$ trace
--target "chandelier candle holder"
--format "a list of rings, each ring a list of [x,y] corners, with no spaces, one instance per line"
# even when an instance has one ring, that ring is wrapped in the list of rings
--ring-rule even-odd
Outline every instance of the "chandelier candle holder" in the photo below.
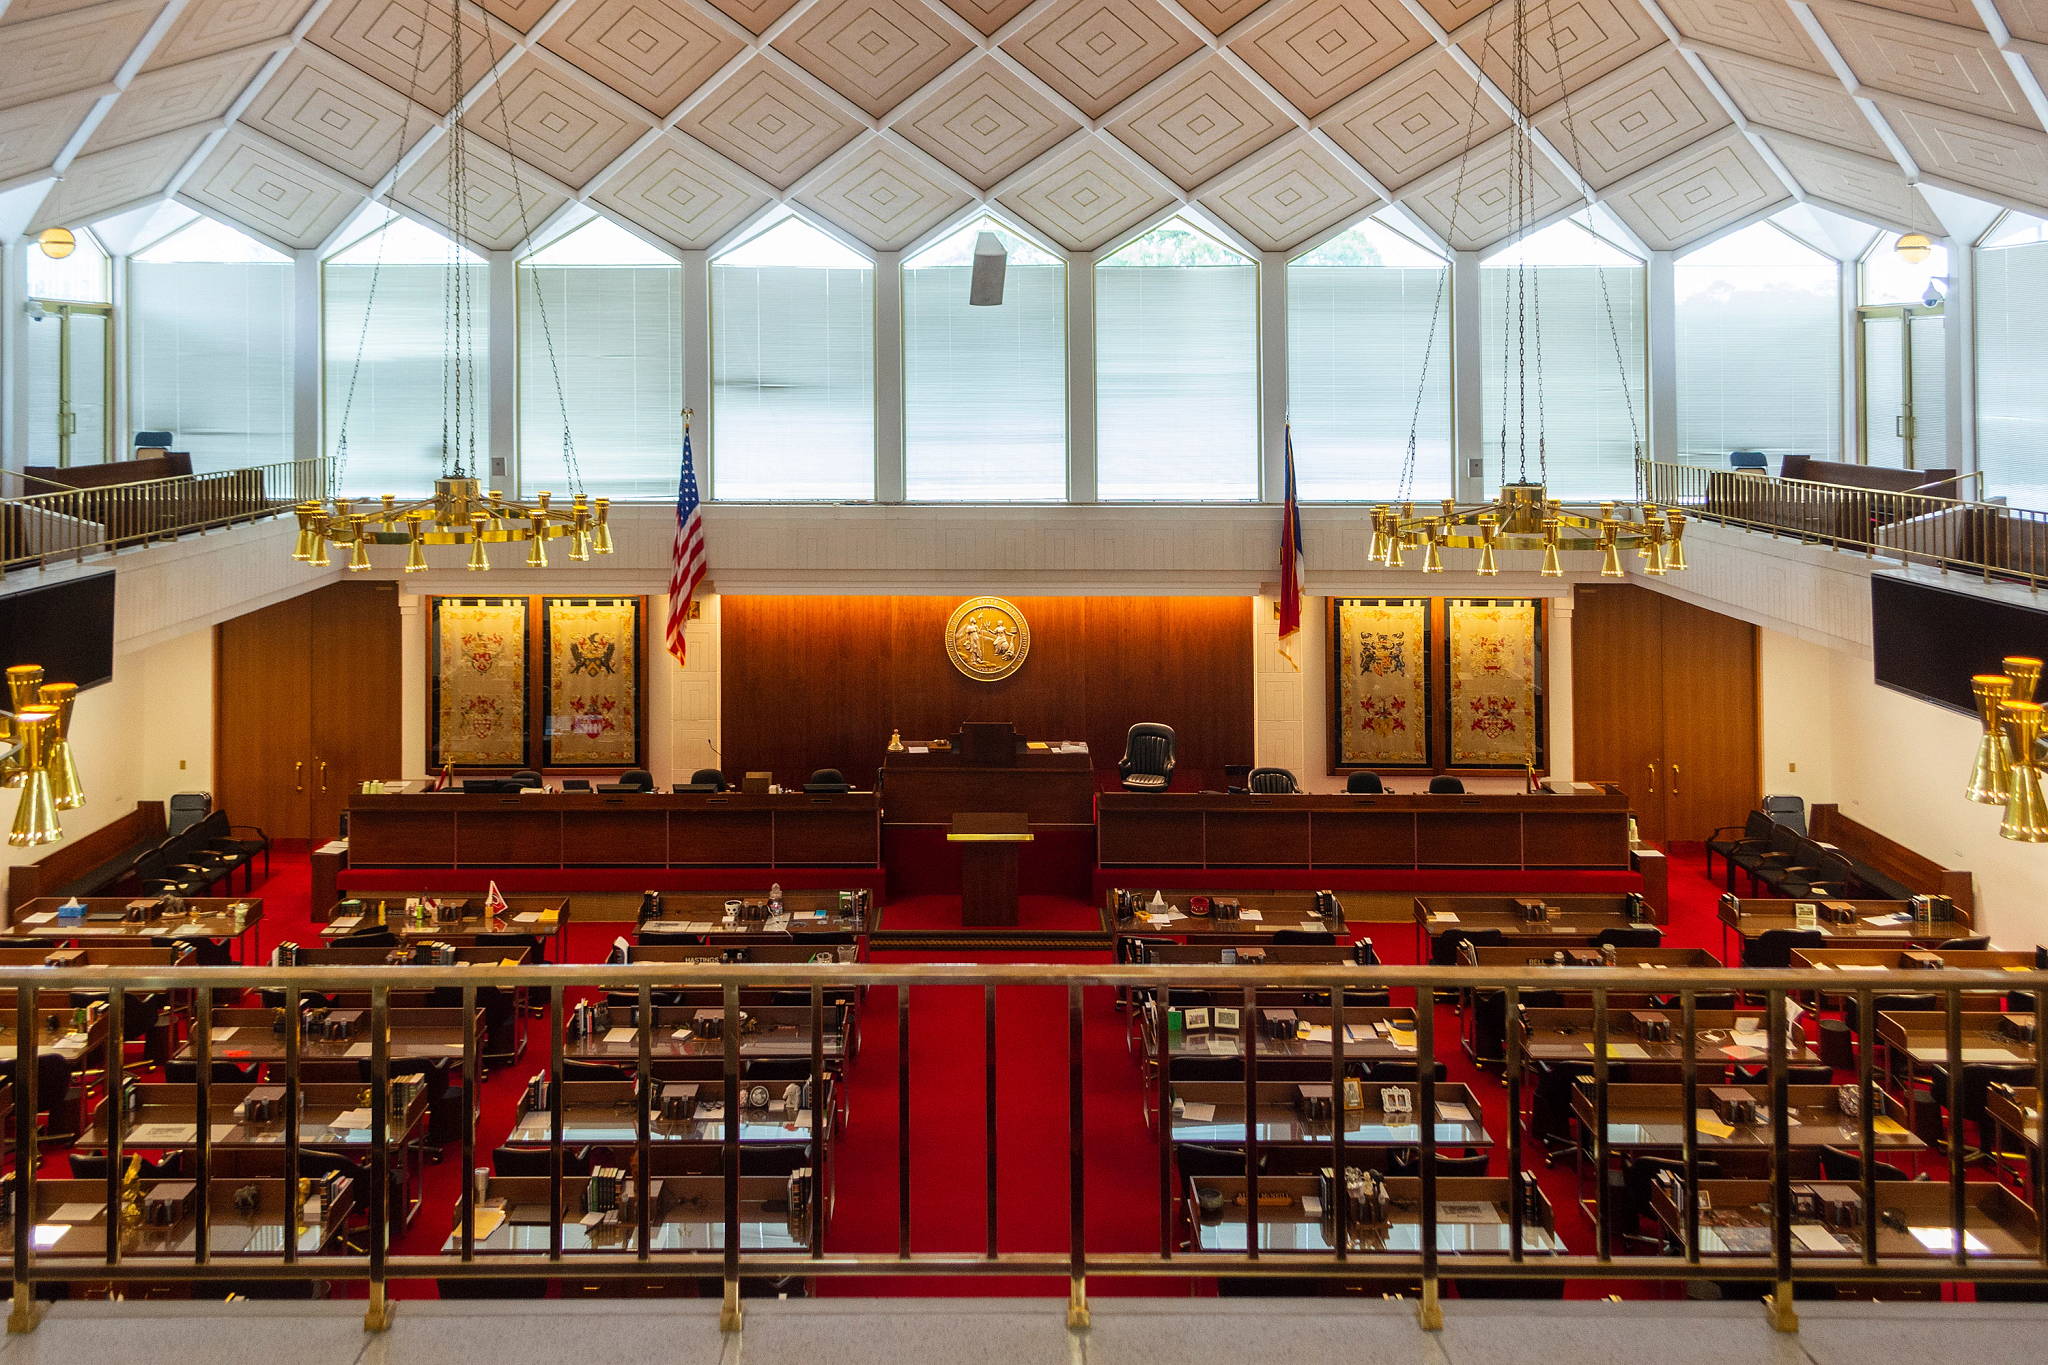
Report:
[[[407,545],[406,573],[426,571],[425,545],[470,545],[469,570],[489,570],[485,543],[528,543],[527,568],[547,568],[545,541],[568,537],[571,562],[613,553],[608,498],[574,494],[567,509],[554,505],[551,492],[542,491],[532,503],[506,499],[498,489],[485,493],[477,479],[465,477],[438,478],[433,498],[400,504],[391,494],[367,506],[342,498],[329,503],[310,501],[298,505],[299,531],[292,558],[321,568],[330,565],[328,545],[348,546],[350,571],[370,570],[369,545]]]
[[[39,690],[40,704],[55,711],[55,720],[49,728],[46,766],[51,776],[55,806],[60,810],[73,810],[85,806],[86,800],[68,738],[78,687],[75,683],[44,683]]]
[[[1493,502],[1462,507],[1445,498],[1436,510],[1419,516],[1413,503],[1376,505],[1370,512],[1373,535],[1368,562],[1402,569],[1404,548],[1426,548],[1423,573],[1443,572],[1442,548],[1479,548],[1477,575],[1490,578],[1499,574],[1498,550],[1542,550],[1541,577],[1562,578],[1561,549],[1602,551],[1602,577],[1624,577],[1619,546],[1626,540],[1634,543],[1646,575],[1657,576],[1688,569],[1682,540],[1688,519],[1682,511],[1644,502],[1638,515],[1617,514],[1618,503],[1602,502],[1597,515],[1569,510],[1558,500],[1548,498],[1542,483],[1505,484]]]
[[[10,845],[19,847],[36,846],[55,842],[64,837],[58,819],[53,784],[47,766],[48,741],[58,715],[53,708],[34,706],[15,713],[13,727],[20,746],[18,752],[20,779],[22,793],[8,839]]]
[[[2002,672],[1973,675],[1971,685],[1983,728],[1964,798],[1972,802],[2006,808],[1999,831],[2002,838],[2031,843],[2048,842],[2048,800],[2044,800],[2041,779],[2042,760],[2038,750],[2044,726],[2044,710],[2033,701],[2044,667],[2042,659],[2024,656],[2005,657]]]
[[[1982,724],[1982,734],[1966,793],[1966,799],[1976,803],[2001,806],[2006,803],[2010,787],[2010,755],[2002,725],[2000,707],[2010,697],[2013,679],[2003,673],[1977,675],[1972,678],[1972,685]]]
[[[2005,701],[2000,706],[2001,718],[2010,747],[2010,783],[2000,837],[2030,843],[2048,842],[2048,802],[2044,802],[2039,762],[2036,750],[2043,724],[2043,706],[2029,701]]]
[[[9,701],[9,734],[20,746],[21,738],[18,731],[19,716],[39,703],[43,674],[41,665],[28,664],[9,667],[6,672]],[[10,788],[20,788],[26,784],[27,768],[21,747],[16,752],[0,762],[0,785]]]

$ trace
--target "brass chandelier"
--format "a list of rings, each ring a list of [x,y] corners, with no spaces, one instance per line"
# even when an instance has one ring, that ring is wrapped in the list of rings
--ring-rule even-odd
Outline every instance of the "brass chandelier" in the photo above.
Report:
[[[1478,576],[1498,576],[1498,550],[1543,550],[1541,577],[1562,578],[1561,549],[1599,549],[1603,555],[1601,577],[1623,578],[1622,541],[1633,541],[1645,575],[1655,576],[1687,570],[1683,539],[1687,519],[1683,511],[1642,502],[1639,516],[1616,515],[1617,503],[1602,501],[1598,515],[1568,510],[1538,482],[1504,483],[1494,501],[1460,508],[1445,498],[1433,513],[1418,515],[1415,503],[1375,506],[1371,513],[1374,534],[1368,561],[1396,569],[1404,567],[1404,550],[1423,549],[1422,573],[1444,572],[1441,550],[1446,547],[1479,547]]]
[[[7,843],[21,847],[55,843],[64,837],[57,812],[80,808],[86,803],[67,736],[78,689],[73,683],[44,683],[41,665],[17,665],[6,670],[11,710],[0,721],[0,732],[17,747],[0,764],[0,785],[22,791]]]
[[[2009,657],[2003,660],[2003,673],[1974,675],[1972,685],[1983,729],[1966,794],[1969,801],[2006,808],[1999,832],[2001,837],[2019,842],[2048,843],[2048,800],[2044,800],[2038,746],[2043,732],[2044,708],[2033,700],[2043,668],[2043,660],[2027,657]]]

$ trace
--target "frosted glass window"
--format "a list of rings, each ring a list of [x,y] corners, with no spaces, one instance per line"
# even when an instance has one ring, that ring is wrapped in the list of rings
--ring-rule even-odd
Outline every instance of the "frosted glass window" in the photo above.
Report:
[[[322,269],[326,438],[342,496],[430,495],[434,480],[459,465],[488,484],[489,396],[486,366],[489,311],[487,269],[481,257],[402,216],[330,257]],[[463,345],[455,348],[453,320],[463,320]],[[347,437],[345,461],[339,442]]]
[[[714,404],[710,494],[717,499],[873,500],[875,494],[874,391],[874,268],[870,261],[800,219],[789,217],[716,259],[711,266]]]
[[[1762,451],[1774,460],[1790,453],[1832,460],[1841,459],[1841,344],[1839,264],[1767,223],[1758,223],[1678,259],[1674,267],[1679,458],[1725,466],[1730,451]]]
[[[2011,213],[1975,255],[1977,439],[1983,498],[2004,498],[2016,506],[2048,511],[2048,393],[2041,381],[2048,368],[2048,223]]]
[[[1096,272],[1097,494],[1101,500],[1253,500],[1259,496],[1258,263],[1180,219],[1172,219],[1101,260]]]
[[[190,453],[195,473],[279,463],[293,459],[293,265],[290,258],[231,228],[203,218],[129,258],[127,303],[132,428],[173,432],[173,447]]]
[[[1066,339],[1065,266],[1059,259],[990,217],[982,217],[903,263],[905,465],[907,496],[914,501],[1062,500],[1066,495]],[[994,231],[1009,251],[1003,304],[970,308],[967,301],[972,252],[978,231]]]
[[[1291,262],[1288,267],[1288,366],[1290,411],[1300,499],[1314,501],[1393,499],[1399,496],[1411,425],[1416,435],[1415,466],[1407,492],[1417,499],[1435,500],[1451,494],[1451,303],[1448,262],[1384,225],[1369,220]]]
[[[682,268],[674,258],[600,217],[519,263],[519,439],[521,488],[527,497],[544,490],[563,497],[573,490],[565,450],[572,444],[585,493],[622,500],[673,500],[682,440],[683,377]]]
[[[108,257],[89,231],[81,229],[75,231],[75,248],[66,258],[51,258],[33,239],[25,244],[28,293],[32,298],[73,302],[110,303],[111,299]]]
[[[1948,250],[1938,242],[1931,242],[1929,255],[1920,262],[1909,262],[1895,250],[1901,234],[1885,233],[1880,236],[1864,257],[1861,270],[1862,304],[1923,304],[1929,284],[1938,281],[1938,292],[1945,293],[1948,273]]]
[[[1486,487],[1490,493],[1503,481],[1545,481],[1552,497],[1587,500],[1632,496],[1637,443],[1648,440],[1645,383],[1645,270],[1641,263],[1574,221],[1567,219],[1481,263],[1482,415]]]

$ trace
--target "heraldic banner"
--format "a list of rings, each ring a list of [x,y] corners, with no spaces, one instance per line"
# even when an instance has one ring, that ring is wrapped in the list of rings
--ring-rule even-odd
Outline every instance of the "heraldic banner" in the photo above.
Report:
[[[601,598],[547,598],[543,600],[543,635],[546,660],[547,703],[544,763],[548,766],[640,767],[641,710],[640,597]]]
[[[428,766],[437,770],[447,765],[523,767],[528,763],[527,598],[433,598],[433,728]]]
[[[1429,601],[1425,599],[1335,599],[1333,615],[1335,684],[1337,689],[1335,757],[1336,767],[1429,766]]]
[[[1537,690],[1538,644],[1538,606],[1531,600],[1450,600],[1445,604],[1448,659],[1447,715],[1448,763],[1452,766],[1519,766],[1530,762],[1540,768],[1544,762]]]

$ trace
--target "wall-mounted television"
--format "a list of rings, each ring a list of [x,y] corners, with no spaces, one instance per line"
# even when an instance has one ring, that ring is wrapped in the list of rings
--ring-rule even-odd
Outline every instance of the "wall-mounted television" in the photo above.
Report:
[[[114,647],[115,572],[108,571],[55,583],[0,595],[0,668],[24,664],[40,664],[46,682],[74,682],[83,690],[112,680]],[[5,704],[4,692],[0,692],[0,706]]]
[[[2014,655],[2048,659],[2048,595],[2039,609],[1990,597],[1925,585],[1908,579],[1880,574],[1871,579],[1874,680],[1877,684],[1973,716],[1977,714],[1971,683],[1972,674],[2002,672],[2001,660]]]

